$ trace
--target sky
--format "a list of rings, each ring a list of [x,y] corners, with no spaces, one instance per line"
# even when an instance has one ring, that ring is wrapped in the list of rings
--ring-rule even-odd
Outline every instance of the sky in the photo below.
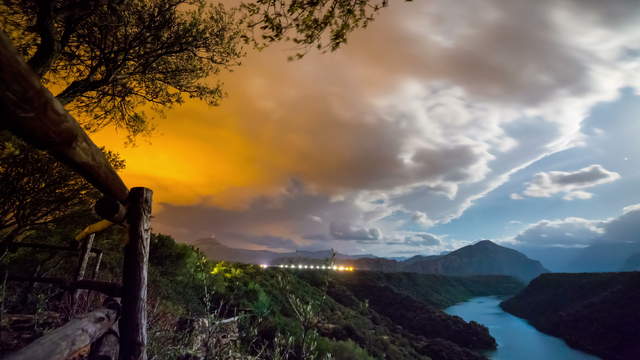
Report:
[[[207,237],[232,247],[280,251],[334,249],[344,253],[401,256],[442,253],[485,238],[507,244],[558,247],[586,246],[595,242],[633,238],[640,224],[640,14],[636,1],[560,0],[435,0],[391,3],[368,28],[351,34],[346,46],[331,54],[310,53],[299,61],[286,61],[294,52],[290,45],[280,44],[259,52],[250,52],[242,66],[221,76],[229,96],[216,108],[191,100],[156,122],[156,134],[133,147],[124,145],[124,135],[107,128],[93,137],[96,142],[120,153],[128,162],[122,176],[129,186],[144,186],[154,189],[153,231],[170,234],[186,244]]]

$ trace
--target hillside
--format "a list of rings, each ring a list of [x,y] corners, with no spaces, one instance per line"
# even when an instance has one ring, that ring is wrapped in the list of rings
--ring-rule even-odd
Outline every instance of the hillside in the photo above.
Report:
[[[358,271],[343,277],[336,278],[336,285],[347,288],[357,286],[388,286],[396,292],[410,296],[431,306],[442,309],[477,296],[499,295],[512,295],[523,289],[524,285],[513,277],[496,275],[460,277],[434,274],[402,273],[386,273],[366,271]]]
[[[476,323],[468,323],[457,317],[446,314],[440,309],[469,298],[488,294],[501,295],[510,295],[522,288],[522,284],[512,278],[501,276],[494,276],[463,278],[421,274],[403,273],[382,273],[363,271],[351,273],[334,273],[330,276],[327,288],[327,294],[331,300],[349,309],[359,311],[361,315],[366,315],[367,320],[357,320],[356,324],[363,324],[370,320],[383,325],[391,332],[400,335],[408,340],[407,347],[413,349],[417,354],[426,355],[433,359],[478,359],[483,358],[474,352],[495,348],[496,344],[484,326]],[[317,289],[323,287],[323,276],[320,272],[300,271],[295,276]],[[376,358],[394,358],[391,352],[370,351],[371,345],[377,350],[378,344],[363,345],[361,335],[355,334],[350,339],[366,348]],[[341,338],[343,330],[334,329],[323,333],[331,338]],[[346,332],[362,332],[363,329],[353,329]],[[347,324],[347,329],[351,329],[353,325]]]
[[[411,272],[427,274],[437,274],[459,276],[488,275],[499,275],[512,276],[526,283],[542,273],[549,272],[537,261],[530,259],[518,251],[498,245],[488,240],[484,240],[443,255],[434,255],[428,256],[418,255],[402,261],[366,255],[348,255],[337,253],[334,260],[337,264],[353,266],[357,269],[381,272]],[[194,242],[210,259],[253,264],[322,264],[331,257],[331,250],[317,251],[301,251],[282,253],[267,251],[239,249],[228,247],[212,239],[202,239]]]
[[[427,257],[412,262],[403,267],[403,271],[463,276],[474,275],[503,275],[512,276],[526,282],[547,271],[539,262],[528,258],[523,254],[515,250],[500,246],[488,240],[484,240],[469,246],[465,246],[446,255],[435,257]]]
[[[278,354],[286,353],[289,359],[324,359],[329,352],[337,360],[370,360],[374,359],[407,360],[481,360],[481,352],[495,347],[495,342],[484,326],[445,313],[440,309],[475,296],[513,294],[523,287],[514,279],[503,276],[454,277],[405,273],[346,272],[295,270],[275,268],[263,269],[259,266],[208,261],[202,252],[191,246],[176,243],[170,236],[152,234],[149,258],[149,300],[153,307],[149,319],[149,357],[160,360],[173,360],[206,350],[221,354],[233,353],[237,355],[222,358],[282,359]],[[1,325],[0,352],[15,350],[63,323],[68,315],[65,291],[46,284],[29,288],[28,284],[9,282],[4,314],[39,314],[8,317]],[[117,275],[121,261],[118,250],[121,246],[122,228],[111,228],[112,232],[103,234],[100,240],[104,253],[102,269],[98,279],[110,279]],[[15,268],[25,272],[31,267],[34,257],[32,249],[21,249],[12,255]],[[216,325],[218,320],[238,317],[237,338],[228,342],[227,329]],[[76,263],[63,261],[51,274],[56,277],[71,272]],[[81,312],[102,302],[94,293],[90,304],[87,293]],[[37,301],[46,295],[52,299],[45,304]]]
[[[572,347],[601,356],[605,359],[617,360],[636,359],[640,358],[640,333],[637,328],[640,323],[640,272],[627,272],[620,273],[544,274],[534,280],[522,291],[512,298],[500,304],[504,310],[528,320],[534,326],[540,330],[563,339]]]
[[[215,294],[226,304],[236,309],[253,309],[263,314],[258,330],[258,341],[269,345],[275,334],[290,334],[299,339],[307,324],[308,330],[317,335],[318,352],[331,352],[335,359],[351,359],[444,360],[448,359],[469,360],[484,359],[479,353],[497,346],[486,327],[445,313],[439,309],[471,297],[489,294],[513,294],[523,286],[512,278],[500,276],[466,278],[402,273],[384,274],[363,271],[350,273],[297,270],[286,270],[277,268],[261,269],[257,266],[219,263],[214,271],[216,278]],[[300,313],[308,315],[311,320],[302,319]],[[356,352],[371,357],[355,357]]]

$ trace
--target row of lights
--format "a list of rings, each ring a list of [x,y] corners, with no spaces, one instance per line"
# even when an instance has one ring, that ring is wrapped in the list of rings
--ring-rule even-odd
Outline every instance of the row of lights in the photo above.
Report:
[[[263,264],[259,266],[264,269],[271,267],[275,267],[293,269],[307,269],[324,270],[347,271],[354,271],[354,268],[350,266],[339,266],[335,265],[331,266],[321,265],[309,265],[299,264],[297,265],[293,264],[287,265],[283,264],[277,265],[271,265]]]

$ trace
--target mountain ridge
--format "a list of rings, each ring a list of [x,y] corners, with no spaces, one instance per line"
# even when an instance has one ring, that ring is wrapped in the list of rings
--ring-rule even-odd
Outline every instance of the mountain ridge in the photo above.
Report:
[[[502,275],[513,276],[523,282],[527,282],[542,273],[549,272],[540,262],[533,260],[516,250],[501,246],[489,240],[483,240],[442,255],[417,255],[402,261],[369,255],[349,255],[336,253],[335,260],[338,265],[349,265],[361,270],[366,270],[386,272],[410,272],[461,276],[484,275]],[[220,243],[214,239],[199,239],[193,245],[198,247],[213,260],[222,260],[234,262],[257,264],[297,264],[301,262],[312,264],[320,264],[332,256],[331,250],[308,251],[304,250],[282,253],[264,250],[252,250],[232,248]]]

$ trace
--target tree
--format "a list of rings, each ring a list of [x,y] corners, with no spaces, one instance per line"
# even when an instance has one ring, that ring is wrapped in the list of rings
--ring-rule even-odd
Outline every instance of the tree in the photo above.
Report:
[[[151,130],[152,126],[144,112],[144,107],[159,112],[183,102],[186,97],[200,99],[214,106],[223,96],[221,84],[209,77],[238,63],[242,55],[240,31],[233,10],[227,10],[221,5],[208,5],[206,0],[5,0],[0,7],[0,24],[15,45],[28,59],[29,64],[42,80],[62,89],[55,97],[69,110],[87,116],[79,116],[86,130],[95,131],[111,124],[126,131],[130,140]]]
[[[44,152],[33,148],[6,132],[0,132],[0,243],[17,239],[26,236],[29,232],[59,221],[76,211],[90,208],[93,202],[101,196],[99,192],[77,174]],[[104,152],[111,164],[116,170],[124,168],[125,164],[116,154],[109,152]]]
[[[386,5],[386,0],[255,0],[242,3],[237,8],[227,9],[223,5],[204,0],[4,0],[0,4],[0,25],[43,81],[61,89],[56,97],[69,110],[76,113],[87,131],[96,131],[110,124],[125,130],[130,141],[139,135],[148,133],[154,128],[144,109],[161,114],[167,109],[184,101],[185,97],[203,100],[212,105],[217,105],[224,95],[222,85],[214,76],[238,64],[244,55],[243,44],[249,44],[262,48],[276,41],[293,41],[297,46],[297,53],[291,58],[301,58],[309,48],[315,47],[323,51],[335,50],[345,43],[350,32],[367,26],[379,9]]]
[[[302,58],[310,48],[314,47],[322,51],[335,51],[346,43],[348,34],[359,28],[365,28],[372,21],[379,10],[387,5],[387,0],[256,0],[240,5],[244,11],[244,23],[248,29],[254,31],[253,42],[258,46],[265,46],[272,42],[284,40],[292,42],[297,45],[298,52],[290,58]]]

